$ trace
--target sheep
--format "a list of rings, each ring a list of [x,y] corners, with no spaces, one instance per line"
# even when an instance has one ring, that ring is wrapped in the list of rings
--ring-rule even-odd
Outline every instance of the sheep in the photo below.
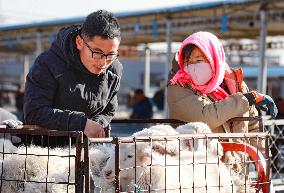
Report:
[[[148,189],[151,184],[151,192],[164,192],[163,188],[167,188],[170,193],[180,192],[179,188],[181,187],[182,192],[216,192],[231,193],[236,191],[232,188],[239,178],[233,179],[224,164],[220,162],[218,156],[219,146],[218,141],[198,139],[193,142],[190,138],[189,140],[184,140],[183,147],[179,150],[179,145],[178,140],[171,140],[166,143],[154,141],[143,143],[137,142],[136,161],[136,177],[137,181],[135,185],[135,169],[129,167],[134,164],[135,156],[134,144],[121,144],[121,155],[120,164],[123,169],[120,173],[121,187],[121,191],[133,191],[135,186],[138,188]],[[13,154],[6,154],[0,165],[0,171],[4,179],[21,179],[23,182],[2,181],[2,190],[12,193],[17,192],[26,193],[33,192],[37,193],[44,192],[50,193],[65,192],[74,192],[74,186],[53,183],[45,184],[46,180],[50,182],[60,182],[75,181],[75,163],[73,158],[69,164],[69,158],[64,158],[56,156],[49,157],[49,170],[47,176],[47,156],[37,156],[33,155],[25,156],[16,154],[26,154],[26,147],[22,147],[16,148],[11,142],[0,139],[0,151],[5,149],[5,153],[15,153]],[[114,192],[114,146],[97,145],[90,147],[89,151],[90,161],[90,171],[96,190],[103,193],[110,192]],[[211,133],[210,128],[202,123],[193,123],[179,126],[175,131],[170,125],[156,125],[133,134],[134,137],[145,136],[154,136],[175,135],[178,137],[180,133]],[[76,154],[73,147],[69,153],[67,149],[58,148],[53,149],[49,149],[49,154],[58,155],[63,155]],[[34,146],[27,147],[29,153],[39,155],[48,155],[47,149]],[[25,182],[23,180],[39,181],[44,183],[37,183]],[[240,187],[237,192],[241,192],[243,187],[241,183],[237,183]],[[179,181],[178,175],[180,171],[181,178]],[[104,166],[108,157],[109,159],[105,167]],[[165,156],[166,158],[167,165],[165,165]],[[69,167],[71,173],[68,175]],[[19,171],[14,169],[19,167]],[[180,156],[181,163],[178,161]],[[194,166],[192,165],[193,161],[194,156]],[[204,165],[205,162],[210,164]]]
[[[0,156],[0,159],[4,158],[3,157],[5,152],[6,153],[12,153],[16,151],[17,149],[17,147],[13,145],[11,141],[3,138],[0,138],[0,152],[3,156]]]
[[[174,128],[169,125],[159,124],[160,125],[156,125],[149,127],[151,128],[144,128],[143,130],[136,132],[132,135],[133,137],[144,136],[174,136],[179,134],[180,133],[176,132]],[[161,154],[165,154],[165,153],[173,156],[178,154],[179,146],[178,141],[176,138],[175,140],[171,140],[166,142],[165,141],[161,141],[157,142],[157,141],[152,142],[153,144],[153,150],[160,153]]]
[[[164,143],[153,141],[146,143],[136,142],[136,153],[135,155],[134,144],[120,144],[120,166],[122,169],[120,173],[120,179],[121,191],[132,191],[138,187],[147,190],[151,185],[151,192],[164,192],[163,188],[168,188],[168,192],[180,192],[179,185],[182,187],[182,192],[207,192],[222,192],[226,193],[241,192],[255,192],[254,188],[250,187],[248,182],[245,190],[244,184],[245,180],[244,176],[240,176],[229,169],[220,159],[223,154],[222,146],[217,139],[195,139],[194,144],[192,139],[186,139],[181,143],[182,147],[180,152],[177,151],[179,143],[175,140],[168,142],[166,148]],[[134,137],[144,136],[171,135],[189,134],[202,133],[211,133],[210,128],[205,124],[200,122],[196,122],[179,126],[176,130],[167,125],[157,125],[133,134]],[[115,154],[113,150],[107,164],[103,170],[105,179],[110,183],[114,181],[114,162]],[[178,176],[172,174],[179,174],[179,170],[182,178],[178,182]],[[134,168],[129,166],[134,166],[136,156],[136,177]],[[164,165],[165,161],[166,157],[167,166]],[[178,162],[179,155],[181,162]],[[150,181],[150,172],[151,174],[151,184]],[[180,163],[180,171],[178,166]],[[167,171],[165,174],[165,166]],[[168,154],[167,157],[163,154]],[[191,164],[194,163],[194,168]],[[167,186],[165,187],[165,181]]]
[[[19,192],[19,189],[24,191],[27,183],[29,188],[31,182],[25,183],[25,181],[38,181],[45,182],[47,177],[47,180],[51,179],[56,181],[67,182],[69,177],[71,183],[75,183],[74,176],[74,168],[75,161],[74,157],[65,157],[58,157],[59,154],[61,156],[68,156],[69,152],[65,150],[60,148],[50,149],[49,153],[47,148],[32,146],[27,148],[22,146],[17,149],[13,154],[7,154],[2,161],[0,170],[2,175],[4,179],[9,180],[21,180],[19,181],[2,181],[2,189],[6,192]],[[36,183],[32,189],[37,190],[40,188],[40,185]],[[73,150],[69,153],[72,155],[75,151]],[[57,156],[47,156],[48,154]],[[70,175],[69,172],[69,163],[70,165]],[[27,156],[24,154],[29,154]]]
[[[171,145],[172,151],[168,152],[164,150],[167,149],[160,142],[144,143],[137,142],[136,147],[136,177],[135,174],[135,169],[129,167],[134,165],[135,155],[134,144],[121,144],[120,153],[120,165],[123,169],[120,173],[121,191],[129,191],[133,190],[135,186],[139,185],[143,189],[147,189],[150,184],[151,186],[151,192],[161,192],[166,182],[168,191],[166,192],[179,192],[179,185],[182,185],[182,192],[192,192],[193,181],[195,185],[194,191],[205,192],[206,190],[204,189],[207,183],[207,191],[219,192],[219,189],[213,186],[219,186],[219,176],[220,178],[220,192],[231,192],[232,184],[229,171],[222,162],[216,163],[216,154],[210,152],[206,157],[204,153],[203,142],[202,144],[199,139],[199,147],[194,151],[184,151],[176,152],[178,143],[175,140]],[[186,125],[176,131],[173,130],[170,126],[164,125],[154,126],[136,133],[132,136],[161,135],[169,134],[172,135],[178,135],[178,131],[185,133],[190,133],[192,129],[196,129],[195,133],[200,132],[200,126],[205,127],[202,131],[207,129],[208,133],[211,131],[208,126],[197,122],[196,124]],[[114,167],[115,155],[113,151],[103,171],[106,180],[110,182],[114,181]],[[174,175],[178,173],[179,169],[177,156],[180,156],[180,173],[182,177],[180,183],[178,180],[178,176]],[[205,174],[205,168],[204,164],[206,160],[208,164],[206,167],[207,178],[211,179],[206,181],[206,176],[201,176],[202,172]],[[165,157],[164,153],[168,154],[166,162],[171,165],[164,166]],[[189,154],[194,152],[194,170],[189,164],[193,163],[193,154]],[[150,181],[150,171],[151,173],[151,184]],[[135,176],[137,180],[135,185]],[[167,171],[165,174],[165,166]],[[162,189],[159,191],[154,189]]]
[[[165,171],[165,156],[151,150],[152,146],[150,143],[136,143],[136,177],[135,175],[135,169],[129,166],[134,166],[135,160],[135,155],[134,144],[121,144],[120,157],[121,155],[120,164],[122,170],[120,173],[120,179],[121,191],[133,191],[135,186],[138,185],[144,190],[148,190],[148,186],[151,186],[151,192],[164,192],[163,188],[167,188],[167,192],[175,193],[176,192],[180,192],[179,188],[181,184],[182,192],[205,192],[207,183],[207,191],[215,192],[219,192],[219,176],[220,178],[220,192],[231,193],[232,186],[230,178],[230,174],[224,164],[220,163],[215,165],[211,164],[211,157],[209,154],[206,159],[203,152],[194,152],[194,162],[193,159],[192,152],[186,151],[181,151],[180,158],[181,161],[179,169],[179,160],[174,156],[168,156],[167,159],[166,174]],[[107,164],[103,170],[106,179],[110,182],[114,180],[114,154],[112,154]],[[205,161],[210,164],[204,166]],[[181,180],[178,176],[180,170]],[[194,189],[192,189],[193,183],[194,181]],[[194,163],[194,168],[191,164]],[[151,174],[151,181],[150,178],[150,172]],[[135,176],[136,178],[136,184],[135,183]]]
[[[183,149],[190,148],[188,149],[198,151],[202,151],[206,150],[201,148],[205,148],[209,149],[207,150],[216,155],[218,155],[218,157],[222,157],[223,155],[223,151],[222,146],[218,141],[218,139],[212,139],[208,140],[204,139],[195,139],[193,145],[193,139],[187,139],[183,141],[182,145]],[[212,132],[209,126],[206,124],[202,122],[192,122],[182,125],[181,125],[176,128],[176,132],[180,134],[199,134],[197,133],[207,134],[212,133]]]
[[[75,158],[68,155],[75,155],[75,148],[71,148],[70,152],[65,148],[60,148],[48,149],[32,145],[28,147],[21,146],[17,148],[8,140],[0,139],[0,151],[5,153],[0,165],[0,174],[4,180],[1,183],[1,190],[5,192],[14,193],[31,193],[29,192],[38,193],[46,192],[49,193],[60,193],[67,192],[67,188],[69,193],[75,192],[75,185],[67,185],[66,182],[75,183]],[[93,177],[94,185],[102,187],[107,192],[114,192],[114,187],[112,183],[107,183],[100,174],[100,172],[105,162],[109,156],[107,152],[110,147],[105,147],[101,145],[95,145],[90,147],[89,151],[90,161],[90,167],[91,177]],[[65,184],[58,184],[58,182],[65,182]],[[46,156],[51,155],[59,155],[57,156]],[[47,171],[47,162],[48,164],[48,174]],[[9,181],[11,180],[19,180],[17,181]],[[36,181],[34,182],[26,182],[28,181]],[[25,156],[26,153],[30,155]],[[6,154],[8,153],[14,153],[12,154]]]
[[[203,150],[200,148],[207,148],[209,152],[215,153],[218,157],[222,157],[223,153],[222,145],[218,141],[218,139],[212,139],[208,140],[204,139],[195,139],[193,145],[193,139],[181,139],[180,145],[177,139],[173,140],[167,142],[167,146],[165,149],[165,142],[156,142],[155,151],[159,152],[162,154],[166,153],[172,155],[178,155],[179,146],[181,146],[180,149],[183,150],[187,149],[197,151]],[[199,134],[197,133],[207,134],[212,133],[208,125],[202,122],[193,122],[178,126],[175,130],[170,125],[166,125],[158,124],[160,125],[155,125],[149,128],[146,128],[140,131],[133,134],[134,137],[139,136],[176,136],[182,134]],[[167,152],[162,152],[166,149]]]
[[[208,140],[204,139],[199,139],[194,141],[194,145],[192,139],[187,139],[183,141],[182,145],[185,150],[186,145],[187,147],[188,145],[189,150],[205,151],[208,153],[215,155],[218,155],[217,160],[221,157],[223,156],[223,150],[222,146],[218,141],[218,139],[212,139]],[[235,185],[236,192],[241,193],[245,191],[247,193],[254,193],[255,189],[254,188],[250,186],[251,182],[247,181],[245,175],[235,171],[236,170],[232,170],[232,165],[234,165],[236,160],[233,158],[235,157],[230,154],[233,152],[226,152],[225,154],[225,158],[230,158],[232,159],[227,159],[225,160],[225,164],[228,170],[230,171],[232,180]],[[193,134],[202,133],[207,134],[212,132],[208,125],[202,122],[191,122],[193,123],[188,123],[177,127],[175,131],[181,134]],[[247,186],[245,189],[244,185],[246,181]],[[206,147],[207,147],[207,151],[206,151]]]
[[[90,171],[92,179],[94,183],[95,193],[99,192],[100,193],[108,193],[115,192],[115,189],[114,184],[115,183],[106,181],[102,174],[102,170],[110,156],[110,153],[114,147],[109,145],[103,144],[105,145],[96,145],[92,146],[89,148],[90,166]]]

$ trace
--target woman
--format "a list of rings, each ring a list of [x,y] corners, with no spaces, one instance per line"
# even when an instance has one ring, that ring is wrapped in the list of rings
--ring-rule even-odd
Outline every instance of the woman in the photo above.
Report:
[[[170,75],[170,81],[167,92],[170,118],[181,120],[187,122],[194,122],[198,121],[203,122],[209,125],[213,132],[249,132],[258,131],[258,124],[254,121],[243,121],[235,122],[231,125],[228,120],[235,117],[253,117],[259,115],[255,107],[259,107],[262,110],[269,111],[273,118],[277,115],[277,109],[271,97],[259,93],[255,91],[250,91],[243,80],[242,71],[241,69],[236,70],[229,67],[225,60],[225,54],[222,44],[216,36],[208,32],[198,32],[191,35],[183,41],[176,59],[174,59],[173,69]]]

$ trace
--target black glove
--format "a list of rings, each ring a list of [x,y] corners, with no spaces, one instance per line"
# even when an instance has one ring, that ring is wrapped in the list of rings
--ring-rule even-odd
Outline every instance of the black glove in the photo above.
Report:
[[[273,99],[270,96],[259,93],[255,91],[251,91],[249,92],[244,94],[244,96],[248,99],[249,105],[255,105],[255,107],[263,111],[268,112],[269,112],[273,119],[274,118],[275,118],[278,112],[278,110],[275,104]]]

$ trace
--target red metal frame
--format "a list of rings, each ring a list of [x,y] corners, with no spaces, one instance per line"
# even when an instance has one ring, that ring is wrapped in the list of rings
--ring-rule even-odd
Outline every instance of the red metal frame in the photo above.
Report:
[[[268,187],[267,186],[267,182],[269,182],[269,176],[267,176],[266,168],[266,164],[267,165],[264,157],[262,153],[253,146],[246,144],[230,142],[221,142],[221,145],[222,143],[224,153],[228,151],[238,151],[247,153],[250,157],[253,162],[254,162],[256,170],[258,173],[258,178],[256,183],[255,184],[256,186],[260,184],[263,193],[268,193],[269,191]]]

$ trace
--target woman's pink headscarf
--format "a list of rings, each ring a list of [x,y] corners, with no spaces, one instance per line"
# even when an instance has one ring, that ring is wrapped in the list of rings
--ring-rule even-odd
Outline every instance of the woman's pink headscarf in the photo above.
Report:
[[[217,100],[225,99],[229,94],[221,88],[220,85],[224,78],[225,74],[225,70],[228,65],[225,61],[225,55],[223,47],[221,43],[217,37],[211,33],[207,32],[198,32],[191,35],[184,40],[180,48],[178,58],[178,62],[180,69],[170,81],[172,85],[177,84],[182,86],[187,83],[190,83],[193,90],[197,90],[204,94],[210,94],[214,95]],[[207,58],[211,66],[213,74],[211,80],[205,85],[195,85],[191,79],[188,75],[184,70],[184,62],[182,56],[183,51],[184,47],[189,44],[193,44],[199,48],[204,54]]]

